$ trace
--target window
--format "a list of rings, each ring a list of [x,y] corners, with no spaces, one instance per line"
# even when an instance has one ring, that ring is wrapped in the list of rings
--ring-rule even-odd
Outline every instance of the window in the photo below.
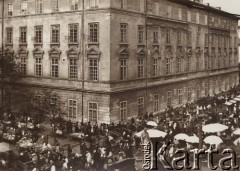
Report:
[[[94,102],[90,102],[88,107],[89,117],[89,122],[97,122],[98,118],[98,104]]]
[[[51,69],[52,70],[51,75],[53,78],[57,78],[58,77],[59,69],[59,64],[58,63],[59,59],[57,58],[52,58],[51,61],[51,66],[52,64]]]
[[[69,43],[78,43],[78,24],[70,24],[69,27]]]
[[[181,30],[178,30],[177,33],[177,44],[180,45],[181,45],[182,41],[182,35]]]
[[[127,120],[127,101],[123,101],[121,102],[120,103],[120,121],[122,121],[122,122]]]
[[[153,44],[158,44],[158,31],[154,31],[153,34]]]
[[[43,1],[41,0],[36,0],[36,13],[38,14],[43,12]]]
[[[199,13],[196,13],[196,23],[199,24],[200,20],[200,18]]]
[[[170,29],[167,29],[166,32],[166,44],[170,44],[171,42],[170,38],[171,39],[170,35],[171,33],[170,34]]]
[[[168,91],[167,94],[167,105],[168,107],[172,105],[172,91]]]
[[[208,40],[208,34],[205,34],[205,46],[207,47],[209,43]]]
[[[27,14],[27,7],[28,3],[27,5],[27,0],[22,0],[21,3],[21,15],[23,15]]]
[[[54,12],[58,12],[59,10],[59,4],[58,0],[52,0],[52,11]]]
[[[34,98],[34,104],[32,104],[36,107],[41,107],[42,105],[42,100],[43,100],[41,95],[35,95]]]
[[[153,59],[153,76],[157,76],[158,74],[158,59]]]
[[[208,83],[206,82],[204,82],[204,93],[206,97],[208,94]]]
[[[191,12],[189,11],[187,11],[187,21],[190,22],[191,22]]]
[[[35,29],[35,43],[42,43],[43,38],[42,40],[43,33],[42,35],[43,31],[43,27],[41,26],[36,26]]]
[[[6,41],[8,44],[12,44],[13,42],[13,28],[6,28],[6,35],[7,33]]]
[[[191,69],[191,55],[187,55],[187,62],[186,71],[190,71]]]
[[[200,44],[200,34],[201,33],[197,32],[196,43],[198,47]]]
[[[27,43],[27,27],[20,27],[20,43]]]
[[[200,97],[200,86],[198,84],[197,87],[196,94],[198,100]]]
[[[98,8],[99,6],[99,0],[90,0],[90,7],[93,8]]]
[[[177,73],[183,72],[182,71],[182,58],[181,57],[177,57]]]
[[[120,6],[122,10],[124,7],[124,0],[120,0]]]
[[[70,7],[71,11],[78,10],[78,2],[79,4],[78,0],[70,0]]]
[[[167,58],[166,61],[166,74],[171,74],[172,66],[172,62],[171,58]]]
[[[90,59],[90,80],[97,81],[98,79],[98,59]]]
[[[159,111],[159,96],[160,95],[156,94],[154,96],[154,102],[153,107],[154,105],[154,110],[152,111],[157,112]]]
[[[120,62],[120,80],[126,80],[127,74],[127,60],[125,59],[121,59]]]
[[[216,80],[213,80],[213,87],[212,91],[213,89],[213,94],[217,93],[215,92],[216,84]]]
[[[140,58],[142,59],[138,59],[138,78],[143,78],[144,76],[144,59]]]
[[[7,12],[8,16],[12,16],[13,14],[13,4],[10,4],[9,2],[8,7],[7,9],[8,11],[7,10],[8,14]]]
[[[187,45],[191,46],[192,44],[192,34],[193,33],[189,32],[187,34]]]
[[[75,100],[68,100],[68,117],[71,118],[77,118],[77,101]]]
[[[200,70],[200,55],[198,54],[196,54],[196,69],[197,71]]]
[[[182,20],[182,12],[181,8],[178,8],[178,19],[181,20]]]
[[[77,59],[75,58],[69,58],[69,78],[72,79],[77,79],[78,74],[76,73],[78,72],[77,67]]]
[[[35,76],[41,77],[42,75],[42,58],[37,58],[39,57],[35,58]]]
[[[204,66],[205,70],[208,69],[208,54],[204,54]]]
[[[25,57],[21,57],[20,60],[20,74],[22,75],[26,75],[26,70],[27,62],[27,58]]]
[[[52,25],[51,28],[51,42],[54,43],[59,43],[60,41],[60,26],[58,25]]]
[[[178,104],[182,104],[182,90],[180,89],[178,89]]]
[[[188,92],[187,97],[188,101],[191,101],[192,99],[192,88],[190,87],[189,86],[187,90]]]
[[[140,98],[138,98],[138,116],[142,116],[144,111],[144,98],[142,97]]]
[[[94,42],[97,43],[99,38],[99,24],[97,23],[90,23],[89,26],[89,34],[90,42]]]
[[[120,42],[122,43],[126,43],[127,41],[127,29],[128,27],[126,23],[121,23],[120,26],[121,37]]]
[[[139,25],[138,28],[138,43],[140,43],[140,44],[144,42],[144,27],[141,25]]]

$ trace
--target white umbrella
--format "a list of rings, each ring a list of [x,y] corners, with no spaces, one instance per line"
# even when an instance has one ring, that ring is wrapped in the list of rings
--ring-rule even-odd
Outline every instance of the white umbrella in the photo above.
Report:
[[[213,144],[218,145],[224,142],[222,140],[220,137],[213,135],[211,136],[209,136],[204,139],[204,142],[207,144]]]
[[[237,97],[232,100],[239,101],[240,101],[240,98]]]
[[[150,129],[146,131],[148,132],[150,138],[155,138],[164,137],[168,134],[166,133],[165,132],[154,129]],[[140,137],[141,137],[141,133],[142,134],[144,130],[141,131],[135,134],[135,136]]]
[[[225,105],[229,106],[233,104],[230,102],[225,102]]]
[[[9,144],[4,142],[1,142],[0,145],[0,152],[5,152],[10,150]]]
[[[156,122],[152,121],[149,121],[148,120],[147,125],[155,127],[159,126],[158,125]]]
[[[199,138],[196,136],[189,136],[186,140],[187,142],[192,143],[199,143]]]
[[[239,145],[240,145],[240,138],[239,138],[235,140],[234,143],[236,146]]]
[[[232,103],[236,103],[236,101],[235,100],[231,100],[228,102]]]
[[[240,95],[238,95],[237,98],[240,98]]]
[[[222,124],[216,123],[212,124],[204,125],[202,128],[203,131],[209,133],[220,132],[225,130],[228,129],[228,126]]]
[[[190,137],[186,134],[184,133],[180,133],[178,134],[173,137],[177,140],[186,140]]]
[[[232,133],[235,135],[240,135],[240,129],[239,128],[237,129]]]

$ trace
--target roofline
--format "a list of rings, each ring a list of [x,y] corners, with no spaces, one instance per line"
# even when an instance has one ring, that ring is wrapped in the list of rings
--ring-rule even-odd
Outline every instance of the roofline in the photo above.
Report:
[[[238,14],[234,14],[218,9],[208,5],[206,5],[196,2],[188,0],[167,0],[170,1],[181,4],[185,5],[189,7],[201,9],[207,11],[211,11],[213,12],[223,14],[221,15],[226,15],[230,17],[238,20],[240,19],[240,15]]]

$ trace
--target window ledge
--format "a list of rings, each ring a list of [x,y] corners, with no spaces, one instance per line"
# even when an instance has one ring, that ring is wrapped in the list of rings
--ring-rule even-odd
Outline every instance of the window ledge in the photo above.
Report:
[[[58,43],[55,43],[51,42],[50,45],[60,45],[59,41]]]
[[[34,43],[34,46],[42,46],[44,44],[42,43]]]
[[[67,44],[72,45],[78,45],[80,43],[76,42],[70,42]]]
[[[128,45],[128,43],[126,42],[120,42],[119,45]]]
[[[88,45],[99,45],[99,42],[88,42]]]
[[[27,43],[20,42],[19,45],[27,45]]]

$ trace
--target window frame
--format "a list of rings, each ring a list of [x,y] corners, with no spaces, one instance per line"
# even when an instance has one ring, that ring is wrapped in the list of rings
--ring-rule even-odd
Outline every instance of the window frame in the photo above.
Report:
[[[58,78],[59,76],[59,58],[58,58],[54,57],[56,58],[51,58],[51,77],[54,78]]]
[[[98,122],[98,118],[99,112],[98,102],[94,102],[90,101],[89,103],[88,101],[88,121],[91,122],[96,122],[97,123]],[[93,120],[94,116],[93,118],[93,113],[92,115],[90,119],[90,109],[91,109],[92,112],[94,112],[95,110],[96,114],[96,118],[95,116],[96,120],[96,121]],[[93,104],[97,106],[97,108],[90,108],[90,106],[90,104],[94,105]]]
[[[19,33],[20,35],[19,38],[20,36],[19,41],[21,43],[27,43],[27,27],[25,26],[21,26],[23,27],[19,27]]]
[[[42,25],[38,25],[34,27],[35,42],[33,43],[42,44],[43,42],[43,26]],[[40,34],[41,32],[41,36]]]
[[[92,22],[94,23],[90,23],[88,24],[89,30],[88,28],[89,34],[89,42],[92,43],[99,43],[99,23],[97,22]]]
[[[128,112],[127,108],[128,110],[127,105],[127,101],[120,101],[119,105],[120,109],[119,117],[121,122],[123,122],[127,120],[127,115],[128,117],[127,113],[128,115],[127,111]]]
[[[120,23],[120,43],[128,43],[128,24],[126,23]]]
[[[127,78],[127,59],[120,59],[120,80],[126,80]]]
[[[77,108],[78,110],[77,105],[77,100],[75,99],[68,99],[68,118],[77,119]],[[75,118],[74,115],[74,110],[75,112]],[[70,110],[71,112],[71,117],[70,114]],[[75,106],[74,104],[75,102]]]
[[[69,58],[68,61],[69,61],[68,64],[68,74],[69,72],[68,77],[69,79],[74,80],[78,79],[78,67],[77,58]]]
[[[138,78],[144,78],[144,58],[138,58],[137,61],[138,59],[137,63],[138,61],[138,70],[137,75],[138,73]]]
[[[42,57],[35,57],[34,61],[35,59],[35,66],[34,64],[35,70],[35,76],[38,77],[42,77],[43,69]]]
[[[94,59],[89,59],[89,80],[94,81],[98,81],[99,79],[99,59],[98,59],[92,58]]]
[[[153,107],[153,111],[155,112],[159,112],[159,94],[154,94],[154,98]]]
[[[58,24],[54,25],[51,25],[51,43],[60,43],[60,25]],[[54,29],[55,27],[55,31]]]
[[[72,23],[68,25],[68,33],[69,37],[68,42],[71,43],[78,43],[79,41],[79,24],[77,23]]]
[[[138,116],[142,116],[144,113],[143,114],[144,110],[144,97],[139,97],[137,100],[137,104]]]
[[[35,10],[36,14],[42,14],[43,12],[43,0],[35,0],[35,8],[36,12]]]
[[[13,44],[13,27],[6,27],[6,43],[9,44]]]

